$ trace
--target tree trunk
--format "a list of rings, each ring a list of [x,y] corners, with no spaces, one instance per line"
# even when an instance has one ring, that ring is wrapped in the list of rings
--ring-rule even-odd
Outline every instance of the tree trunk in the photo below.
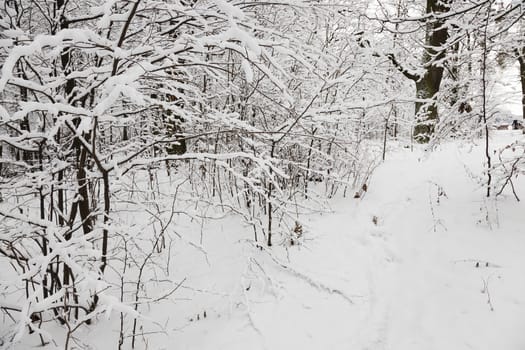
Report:
[[[439,90],[439,83],[432,79],[427,72],[421,80],[416,82],[416,95],[418,100],[415,105],[416,123],[413,134],[416,141],[422,143],[428,142],[434,131],[434,127],[439,117],[438,114],[437,106],[433,101],[429,102],[419,101],[424,99],[427,100],[432,99]]]
[[[518,57],[520,73],[520,76],[522,96],[521,103],[522,101],[522,118],[525,119],[525,48],[522,48],[521,53]]]
[[[445,56],[445,50],[442,46],[446,43],[448,36],[448,32],[444,20],[434,20],[427,24],[425,43],[425,50],[423,56],[423,66],[426,70],[425,74],[416,82],[416,96],[418,100],[423,99],[433,99],[439,90],[444,70],[441,64],[439,66],[434,63],[442,60]],[[437,107],[434,101],[425,102],[417,100],[415,108],[417,123],[414,129],[414,136],[417,142],[427,143],[434,131],[434,127],[439,118]],[[436,14],[448,11],[450,1],[431,0],[427,0],[426,14]]]

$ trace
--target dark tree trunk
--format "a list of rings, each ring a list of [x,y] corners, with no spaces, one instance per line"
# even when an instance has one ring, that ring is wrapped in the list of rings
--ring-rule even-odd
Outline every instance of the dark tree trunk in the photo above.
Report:
[[[522,48],[521,53],[518,57],[520,72],[521,89],[522,93],[522,100],[521,98],[522,104],[522,118],[525,119],[525,48]]]
[[[442,46],[446,43],[448,36],[448,31],[444,20],[434,20],[427,24],[425,43],[425,50],[423,56],[423,66],[426,70],[425,74],[416,82],[416,93],[418,99],[432,99],[439,92],[444,70],[442,64],[437,65],[435,62],[440,61],[445,57],[445,50]],[[417,123],[414,130],[414,138],[419,142],[428,142],[434,131],[434,126],[439,118],[437,107],[434,101],[425,102],[417,101],[415,108]],[[431,0],[427,0],[426,14],[431,14],[442,13],[448,11],[450,1]]]

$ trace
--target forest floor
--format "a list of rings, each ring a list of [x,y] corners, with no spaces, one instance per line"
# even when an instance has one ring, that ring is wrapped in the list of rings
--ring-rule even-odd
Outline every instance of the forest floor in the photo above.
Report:
[[[398,350],[525,349],[525,231],[523,227],[524,205],[507,192],[495,201],[485,199],[484,177],[471,176],[482,173],[483,145],[461,145],[451,142],[429,153],[417,150],[402,149],[388,155],[387,161],[378,168],[370,182],[368,193],[361,199],[338,199],[333,202],[334,213],[309,217],[306,225],[306,239],[301,246],[290,248],[287,256],[268,258],[268,254],[245,250],[235,258],[217,259],[223,273],[210,272],[217,284],[230,282],[229,303],[219,297],[215,303],[206,298],[202,302],[213,316],[203,321],[193,322],[171,336],[171,341],[185,349],[380,349]],[[501,132],[494,135],[492,145],[498,147],[523,136],[513,132]],[[524,182],[515,184],[520,193],[525,187]],[[287,268],[271,263],[276,259]]]
[[[256,247],[247,228],[240,225],[238,219],[229,217],[211,221],[185,238],[188,242],[201,240],[202,244],[174,245],[171,255],[170,274],[185,283],[164,302],[140,311],[148,318],[139,323],[140,332],[159,332],[138,341],[137,348],[160,349],[244,349],[303,349],[400,350],[525,349],[525,231],[522,226],[525,206],[506,190],[497,200],[485,200],[484,177],[471,174],[482,174],[483,144],[471,145],[449,142],[430,152],[401,148],[389,153],[370,180],[367,193],[361,199],[341,198],[332,200],[333,213],[314,214],[304,220],[304,241],[285,250],[281,245],[270,249]],[[116,312],[106,327],[84,327],[76,333],[75,348],[117,349],[118,319]],[[501,132],[493,135],[493,146],[498,147],[522,136],[512,132]],[[514,182],[519,195],[525,196],[525,181]]]

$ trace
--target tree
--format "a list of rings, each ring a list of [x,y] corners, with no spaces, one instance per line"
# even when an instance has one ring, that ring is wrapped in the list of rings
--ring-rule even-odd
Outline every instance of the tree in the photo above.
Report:
[[[515,53],[519,64],[519,68],[520,78],[522,97],[521,101],[522,103],[522,118],[525,119],[525,46],[518,48],[515,49]]]
[[[443,62],[446,57],[446,49],[445,45],[449,36],[448,29],[446,22],[446,15],[450,9],[451,1],[431,0],[426,0],[425,16],[409,19],[412,21],[417,21],[425,24],[425,33],[422,57],[421,60],[421,72],[413,71],[405,67],[393,53],[387,53],[386,55],[397,69],[407,78],[415,83],[416,93],[415,112],[417,121],[414,130],[414,138],[419,142],[424,143],[428,142],[434,131],[435,124],[439,119],[437,106],[434,100],[436,95],[439,91],[443,75],[444,69]],[[403,21],[400,19],[393,21],[396,25]],[[400,4],[398,4],[398,11],[399,13]]]
[[[3,146],[1,223],[0,264],[11,266],[15,274],[8,287],[9,295],[24,301],[22,307],[0,306],[2,312],[18,312],[18,325],[7,329],[9,341],[15,343],[29,330],[40,333],[42,344],[49,340],[41,329],[55,319],[64,326],[66,349],[75,330],[118,305],[121,319],[119,346],[124,346],[128,338],[134,347],[137,331],[137,314],[148,300],[143,293],[156,278],[174,279],[157,266],[170,238],[184,239],[172,226],[178,214],[197,219],[205,204],[242,216],[253,228],[256,245],[296,242],[300,215],[318,209],[329,195],[352,185],[361,187],[376,163],[370,145],[366,144],[375,111],[381,111],[387,103],[366,100],[378,75],[364,69],[368,56],[358,57],[358,45],[347,37],[347,30],[358,26],[350,9],[347,17],[316,3],[296,3],[170,2],[147,0],[103,2],[63,1],[34,4],[28,0],[7,1],[0,10],[2,28],[0,46],[2,69],[0,79],[0,138]],[[323,181],[327,193],[317,195],[308,184]],[[297,198],[313,200],[305,206]],[[192,194],[182,198],[181,192]]]

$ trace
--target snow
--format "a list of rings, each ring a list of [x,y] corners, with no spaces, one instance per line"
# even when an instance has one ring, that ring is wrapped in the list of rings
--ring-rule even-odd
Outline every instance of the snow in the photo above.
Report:
[[[525,344],[525,336],[520,330],[521,321],[525,315],[525,280],[521,274],[525,261],[522,250],[525,239],[520,228],[519,211],[523,206],[508,196],[495,203],[485,201],[477,179],[470,178],[465,168],[480,170],[481,146],[472,149],[449,143],[434,153],[399,151],[377,170],[369,186],[369,191],[362,200],[340,199],[333,203],[335,214],[311,216],[307,223],[306,241],[301,246],[289,248],[289,262],[283,254],[279,259],[288,269],[273,264],[267,253],[242,247],[244,258],[227,255],[214,262],[207,273],[199,274],[198,280],[210,289],[228,296],[223,298],[209,297],[195,302],[203,308],[215,310],[213,318],[190,323],[172,338],[186,349],[378,349],[522,349]],[[319,285],[339,290],[341,294],[332,293]],[[225,227],[214,234],[228,234],[230,230]],[[438,203],[438,186],[443,190]],[[228,278],[233,279],[230,286],[225,285]],[[245,287],[243,291],[235,285],[239,283]],[[488,223],[485,218],[488,213],[492,222]],[[213,275],[214,282],[204,282]],[[224,305],[230,299],[229,308]]]
[[[525,344],[525,337],[519,328],[525,312],[525,280],[521,274],[525,261],[522,250],[525,239],[519,227],[519,216],[512,216],[524,207],[509,197],[498,202],[499,228],[494,221],[490,230],[485,218],[487,208],[494,215],[492,204],[483,201],[483,190],[474,179],[470,179],[464,167],[478,168],[482,149],[477,147],[472,151],[449,143],[433,154],[425,155],[423,151],[402,151],[394,155],[377,170],[369,186],[369,191],[362,200],[340,199],[334,204],[335,214],[310,216],[304,245],[290,248],[288,270],[273,264],[266,253],[246,252],[265,269],[254,272],[258,280],[243,277],[241,266],[247,265],[243,259],[228,257],[214,263],[214,272],[200,276],[204,280],[214,275],[217,282],[237,274],[248,291],[235,290],[229,294],[232,310],[225,310],[222,300],[206,305],[203,300],[203,307],[224,311],[228,316],[192,323],[172,338],[187,349],[413,349],[521,349]],[[311,280],[341,291],[348,299],[312,284]],[[446,194],[437,202],[437,186],[441,186]],[[228,274],[223,270],[228,263],[233,267]],[[216,291],[218,286],[210,283],[208,287]],[[435,217],[430,208],[431,201]]]
[[[250,34],[245,31],[241,30],[236,24],[232,24],[227,30],[220,34],[221,35],[217,38],[221,41],[225,42],[225,43],[229,40],[239,40],[246,49],[252,51],[255,55],[259,55],[262,53],[262,49],[254,38]]]
[[[253,71],[251,68],[251,66],[248,60],[243,60],[241,63],[242,68],[244,72],[246,80],[248,83],[252,83],[253,81]]]
[[[228,2],[220,0],[215,0],[212,2],[214,2],[220,11],[228,15],[231,20],[236,17],[237,18],[242,19],[246,18],[242,10]]]
[[[502,69],[497,69],[496,74],[496,80],[494,86],[494,90],[498,98],[503,105],[503,109],[507,111],[509,114],[518,117],[514,119],[522,119],[522,114],[521,95],[522,93],[519,78],[520,74],[518,61]]]
[[[336,198],[332,200],[333,212],[311,215],[304,220],[304,237],[295,246],[277,245],[271,248],[260,248],[253,240],[249,228],[242,225],[237,217],[206,214],[210,219],[198,229],[193,229],[190,222],[179,221],[177,227],[186,233],[170,247],[172,282],[158,282],[158,290],[148,307],[139,309],[141,330],[156,334],[148,339],[148,348],[169,349],[175,344],[181,349],[350,349],[433,350],[494,349],[519,350],[525,348],[525,334],[520,330],[525,314],[525,281],[523,277],[525,236],[522,229],[521,214],[525,208],[507,192],[496,200],[484,198],[484,178],[471,174],[482,174],[483,143],[471,145],[450,141],[431,152],[416,147],[413,151],[398,144],[387,156],[387,160],[375,172],[362,199]],[[77,337],[95,349],[105,349],[110,342],[117,344],[117,316],[110,319],[100,318],[97,322],[109,325],[97,327],[86,326],[77,331]],[[512,131],[498,132],[492,136],[493,147],[500,147],[524,136]],[[132,313],[133,309],[105,296],[106,308]]]

